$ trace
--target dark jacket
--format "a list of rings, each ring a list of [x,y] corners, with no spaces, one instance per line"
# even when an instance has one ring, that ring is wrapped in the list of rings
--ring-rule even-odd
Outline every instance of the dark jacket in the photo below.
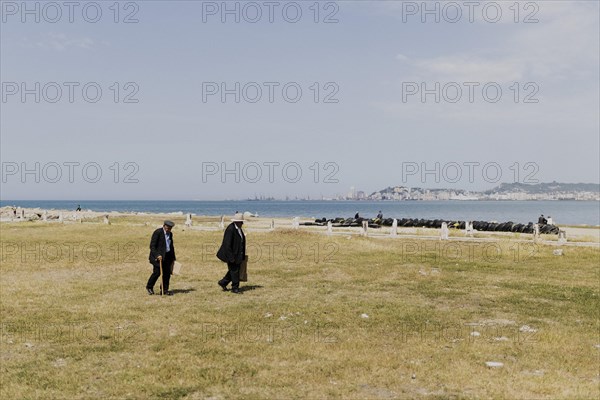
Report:
[[[149,262],[154,265],[158,266],[159,262],[156,258],[161,255],[164,261],[166,252],[166,242],[164,234],[164,230],[162,227],[153,231],[152,237],[150,243],[150,247]],[[168,233],[171,243],[171,252],[173,260],[176,261],[174,244],[172,232]]]
[[[222,244],[216,255],[221,261],[230,263],[241,264],[244,259],[246,252],[245,236],[241,228],[242,234],[241,238],[235,226],[235,223],[231,223],[225,230]]]

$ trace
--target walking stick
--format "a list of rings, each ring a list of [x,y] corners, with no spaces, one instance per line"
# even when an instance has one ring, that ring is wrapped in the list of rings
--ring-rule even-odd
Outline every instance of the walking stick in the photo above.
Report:
[[[163,281],[163,271],[162,262],[162,258],[159,259],[160,267],[160,283],[161,295],[162,297],[164,292]]]

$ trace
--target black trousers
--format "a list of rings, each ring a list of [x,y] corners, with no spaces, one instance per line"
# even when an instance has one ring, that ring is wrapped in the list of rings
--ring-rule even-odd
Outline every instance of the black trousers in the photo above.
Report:
[[[234,289],[239,288],[239,282],[240,284],[239,276],[240,268],[240,264],[231,263],[227,262],[228,270],[226,274],[221,281],[225,286],[229,284],[231,281],[232,285],[233,290]]]
[[[173,256],[168,252],[163,259],[163,287],[165,292],[169,290],[169,285],[171,273],[171,266],[174,261]],[[147,283],[147,289],[153,289],[156,282],[160,276],[160,264],[153,264],[153,272],[150,277]]]

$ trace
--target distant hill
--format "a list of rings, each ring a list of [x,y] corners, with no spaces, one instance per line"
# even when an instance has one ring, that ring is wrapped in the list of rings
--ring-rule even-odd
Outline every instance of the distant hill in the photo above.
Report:
[[[369,200],[585,200],[593,200],[600,201],[600,184],[592,183],[565,183],[551,182],[549,183],[530,184],[518,183],[504,183],[492,189],[481,192],[456,189],[440,189],[410,188],[402,186],[392,186],[365,197]]]
[[[564,183],[552,182],[550,183],[529,184],[519,183],[504,183],[490,190],[483,192],[484,194],[501,193],[515,193],[517,192],[533,194],[547,194],[559,192],[593,192],[597,193],[600,192],[600,184],[590,183]]]

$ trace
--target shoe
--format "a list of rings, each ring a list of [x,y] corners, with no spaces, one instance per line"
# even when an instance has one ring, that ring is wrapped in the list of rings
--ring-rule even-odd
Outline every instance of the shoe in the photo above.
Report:
[[[221,281],[218,281],[218,285],[222,287],[221,288],[224,290],[222,291],[226,291],[228,290],[227,288],[227,284],[225,284]]]
[[[234,294],[242,294],[242,293],[238,288],[234,288],[230,291]]]
[[[153,289],[149,288],[146,288],[149,295],[154,295],[154,293]]]

